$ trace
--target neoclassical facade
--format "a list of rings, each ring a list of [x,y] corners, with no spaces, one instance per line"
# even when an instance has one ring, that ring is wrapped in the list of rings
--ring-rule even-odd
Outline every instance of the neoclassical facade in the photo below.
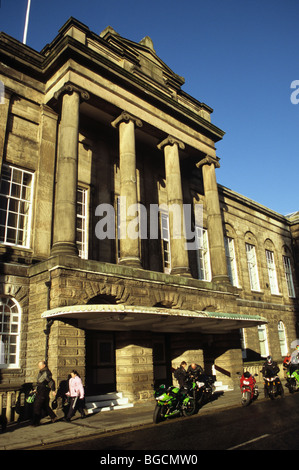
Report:
[[[82,374],[88,394],[100,394],[117,390],[134,402],[152,397],[151,383],[172,380],[172,369],[183,360],[200,363],[220,381],[232,387],[236,384],[236,372],[246,366],[257,364],[269,353],[280,363],[297,335],[298,305],[299,213],[283,216],[217,183],[216,174],[220,164],[215,148],[225,133],[211,122],[212,108],[183,92],[184,79],[176,74],[157,56],[151,39],[147,37],[136,43],[122,37],[109,26],[99,35],[72,17],[60,30],[55,39],[38,53],[4,33],[0,33],[0,79],[3,84],[0,109],[0,234],[1,388],[16,388],[35,379],[37,362],[45,357],[57,382],[63,381],[74,367]]]

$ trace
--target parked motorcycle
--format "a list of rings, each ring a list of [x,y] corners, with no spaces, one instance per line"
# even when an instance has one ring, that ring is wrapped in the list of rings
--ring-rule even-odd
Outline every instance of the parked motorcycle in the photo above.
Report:
[[[269,397],[272,400],[276,398],[279,394],[282,398],[284,395],[284,391],[283,386],[278,375],[270,371],[267,371],[266,375],[263,376],[264,382],[264,390],[265,398]]]
[[[195,402],[193,396],[190,396],[190,389],[186,388],[181,389],[173,386],[167,387],[164,384],[159,386],[159,388],[155,390],[154,395],[156,400],[156,404],[153,416],[153,422],[156,424],[169,418],[177,416],[191,416],[195,411]]]
[[[285,386],[288,388],[290,393],[293,393],[299,389],[299,369],[294,369],[293,367],[289,367],[286,373],[286,382]]]
[[[259,374],[255,374],[254,376],[247,371],[242,374],[238,373],[237,374],[237,375],[242,377],[240,377],[240,387],[242,395],[241,401],[242,405],[243,406],[247,406],[257,399],[259,395],[258,385],[256,384],[256,380],[257,379],[253,378]]]
[[[215,390],[214,381],[215,383],[215,377],[210,375],[201,375],[197,378],[190,379],[192,386],[192,395],[194,399],[196,404],[196,408],[199,409],[201,405],[209,401]],[[188,381],[187,384],[188,387]]]

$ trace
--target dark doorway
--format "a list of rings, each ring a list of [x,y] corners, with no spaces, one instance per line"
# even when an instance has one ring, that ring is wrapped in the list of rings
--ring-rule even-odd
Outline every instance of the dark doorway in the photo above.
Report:
[[[114,333],[99,332],[101,331],[86,330],[86,389],[88,395],[93,395],[104,394],[116,391],[115,351],[114,340]]]
[[[169,340],[168,335],[153,335],[153,362],[154,382],[154,386],[156,387],[162,384],[171,385],[172,381],[171,361],[169,351]]]

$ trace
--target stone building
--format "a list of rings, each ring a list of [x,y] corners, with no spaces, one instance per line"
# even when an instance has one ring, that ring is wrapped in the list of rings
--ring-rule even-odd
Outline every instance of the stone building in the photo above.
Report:
[[[12,389],[35,380],[38,360],[46,358],[57,382],[63,381],[74,367],[83,377],[88,395],[118,390],[133,402],[150,398],[152,393],[151,383],[172,380],[172,371],[182,360],[198,362],[225,384],[234,386],[237,372],[247,365],[259,364],[269,353],[280,363],[297,334],[298,285],[299,212],[285,217],[217,183],[216,175],[219,164],[215,147],[225,134],[211,122],[212,108],[183,92],[184,79],[176,74],[157,56],[151,39],[147,37],[136,43],[122,37],[109,26],[99,35],[71,17],[53,40],[39,53],[4,33],[0,33],[0,78],[2,85],[0,112],[0,233],[1,389]]]

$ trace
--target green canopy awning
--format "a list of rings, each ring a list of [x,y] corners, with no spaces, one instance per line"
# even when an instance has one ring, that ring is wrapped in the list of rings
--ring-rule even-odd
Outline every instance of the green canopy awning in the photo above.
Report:
[[[42,314],[42,318],[49,319],[56,319],[62,321],[72,319],[77,321],[78,328],[91,329],[110,331],[138,331],[138,330],[169,333],[178,332],[221,333],[242,328],[253,327],[267,323],[266,319],[257,315],[242,314],[223,312],[197,311],[157,307],[135,306],[120,304],[94,304],[89,305],[79,305],[60,307],[46,311]]]

